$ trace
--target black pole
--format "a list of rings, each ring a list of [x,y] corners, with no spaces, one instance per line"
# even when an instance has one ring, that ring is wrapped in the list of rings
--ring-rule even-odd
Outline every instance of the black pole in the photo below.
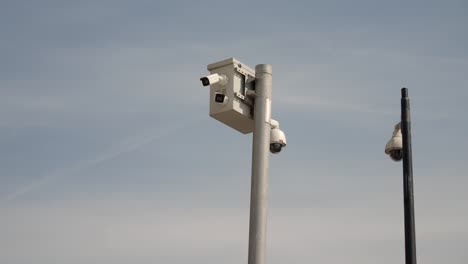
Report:
[[[402,96],[401,101],[401,128],[403,143],[403,170],[404,204],[404,216],[405,238],[405,264],[416,264],[416,248],[415,227],[414,206],[413,183],[412,157],[411,140],[410,106],[407,88],[402,88],[401,91]]]

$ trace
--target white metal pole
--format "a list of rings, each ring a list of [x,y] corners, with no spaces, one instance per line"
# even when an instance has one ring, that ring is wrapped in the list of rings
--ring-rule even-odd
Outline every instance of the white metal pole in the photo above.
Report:
[[[269,160],[271,105],[272,73],[272,66],[268,64],[258,64],[255,69],[255,92],[254,115],[253,148],[252,159],[251,190],[250,213],[249,241],[248,264],[265,264],[266,233],[268,206],[268,182]]]

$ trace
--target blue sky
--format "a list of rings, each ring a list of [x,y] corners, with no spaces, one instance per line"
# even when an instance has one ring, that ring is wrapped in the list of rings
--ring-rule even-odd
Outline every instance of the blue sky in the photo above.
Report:
[[[402,263],[404,259],[402,175],[401,163],[392,162],[384,153],[384,146],[399,118],[400,87],[409,87],[412,115],[417,245],[418,260],[422,263],[465,263],[468,257],[465,246],[468,242],[467,180],[468,117],[468,77],[467,3],[463,1],[281,1],[256,2],[188,1],[46,1],[3,1],[0,11],[0,262],[9,264],[44,263],[242,263],[247,261],[251,147],[251,135],[243,135],[208,117],[208,91],[198,81],[206,72],[206,64],[234,56],[251,67],[263,63],[273,64],[273,114],[288,136],[288,147],[279,155],[271,156],[267,263]]]

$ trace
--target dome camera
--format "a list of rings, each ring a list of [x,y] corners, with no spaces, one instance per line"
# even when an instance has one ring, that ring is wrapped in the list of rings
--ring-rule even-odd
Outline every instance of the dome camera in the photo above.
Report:
[[[392,137],[388,142],[385,147],[385,153],[389,155],[391,159],[395,161],[399,161],[402,160],[403,156],[402,137],[400,125],[400,123],[396,124],[394,130]]]
[[[277,128],[272,128],[270,131],[270,152],[274,154],[281,152],[282,148],[286,146],[286,139],[285,134],[283,131],[276,127]]]

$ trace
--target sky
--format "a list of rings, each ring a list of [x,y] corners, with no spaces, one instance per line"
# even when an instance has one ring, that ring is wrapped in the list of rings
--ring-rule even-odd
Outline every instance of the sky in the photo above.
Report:
[[[400,117],[400,89],[407,86],[411,102],[417,256],[419,263],[466,263],[468,238],[467,176],[468,94],[468,3],[464,1],[254,1],[83,1],[1,1],[0,13],[0,264],[195,263],[247,263],[252,135],[243,135],[208,116],[209,95],[198,79],[207,74],[206,65],[232,56],[253,68],[258,64],[270,63],[273,68],[272,114],[286,134],[289,145],[279,154],[270,156],[267,263],[404,263],[402,164],[391,161],[384,153],[384,147]]]

